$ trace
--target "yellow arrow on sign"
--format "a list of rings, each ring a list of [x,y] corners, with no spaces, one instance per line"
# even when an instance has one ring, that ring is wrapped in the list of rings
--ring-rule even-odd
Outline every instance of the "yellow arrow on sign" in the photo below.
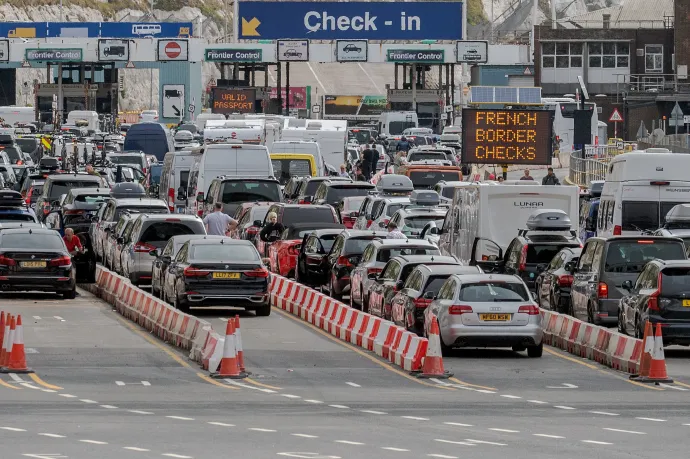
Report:
[[[41,142],[45,149],[49,149],[51,148],[51,144],[50,140],[45,137],[44,136],[41,140]]]
[[[258,26],[262,23],[255,17],[248,21],[244,18],[242,18],[242,36],[260,36],[260,34],[257,30]]]

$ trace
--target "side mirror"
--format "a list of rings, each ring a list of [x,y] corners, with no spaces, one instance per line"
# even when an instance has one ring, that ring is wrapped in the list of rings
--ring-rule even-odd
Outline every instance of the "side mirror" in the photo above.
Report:
[[[263,222],[260,220],[254,220],[253,225],[254,226],[258,227],[262,227],[263,226]]]
[[[633,289],[633,285],[631,280],[625,280],[622,284],[622,288],[623,288],[628,291],[630,291]]]
[[[156,249],[149,251],[149,255],[153,257],[158,257],[159,255],[159,254],[157,250],[157,249]]]
[[[574,264],[571,262],[566,262],[564,266],[564,270],[567,272],[573,272]]]
[[[187,199],[187,196],[185,191],[181,189],[182,190],[178,190],[177,196],[177,200],[183,201]]]
[[[198,202],[202,202],[204,201],[204,197],[203,193],[199,193],[198,195],[197,193],[196,201]]]
[[[401,280],[398,280],[395,285],[395,286],[397,290],[401,290],[403,288],[404,284],[405,283]]]
[[[376,280],[378,277],[378,273],[368,273],[367,277],[371,280]]]
[[[435,297],[435,295],[433,291],[428,291],[424,293],[423,296],[424,299],[433,300]]]
[[[544,272],[546,269],[547,265],[545,264],[538,264],[536,268],[537,272],[540,273]]]
[[[351,212],[350,215],[352,218],[358,218],[360,214],[359,213],[357,210],[356,212]]]
[[[440,233],[440,232],[439,228],[435,227],[433,227],[429,229],[429,234],[435,235],[439,235]]]
[[[107,228],[104,228],[104,230],[106,233],[110,233],[112,230],[113,229],[109,227],[105,227]]]
[[[161,259],[164,263],[169,264],[172,262],[171,257],[169,256],[165,256],[161,257]]]
[[[387,225],[384,221],[380,221],[378,224],[379,227],[382,228],[386,228],[387,226]]]
[[[116,240],[117,243],[119,244],[123,244],[124,242],[124,238],[122,237],[118,237]]]

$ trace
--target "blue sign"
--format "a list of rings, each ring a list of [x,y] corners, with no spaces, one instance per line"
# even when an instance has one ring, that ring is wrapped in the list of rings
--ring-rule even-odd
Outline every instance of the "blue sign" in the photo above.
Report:
[[[462,40],[462,2],[434,1],[406,2],[348,2],[307,2],[267,0],[265,1],[239,1],[238,34],[239,39],[268,39],[272,40],[287,39],[333,40],[340,39],[398,40]]]
[[[120,38],[142,38],[146,37],[165,38],[188,38],[193,36],[193,26],[192,22],[186,23],[162,22],[158,23],[87,22],[2,22],[0,26],[0,38]]]

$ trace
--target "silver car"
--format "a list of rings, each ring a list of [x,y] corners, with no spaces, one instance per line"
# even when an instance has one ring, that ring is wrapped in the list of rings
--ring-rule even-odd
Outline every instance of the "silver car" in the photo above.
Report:
[[[518,352],[526,349],[529,357],[541,357],[543,350],[541,319],[539,309],[533,300],[524,282],[516,276],[491,274],[461,275],[450,276],[440,289],[437,296],[425,312],[424,326],[425,336],[429,334],[433,315],[438,319],[442,350],[446,352],[455,347],[509,347]]]

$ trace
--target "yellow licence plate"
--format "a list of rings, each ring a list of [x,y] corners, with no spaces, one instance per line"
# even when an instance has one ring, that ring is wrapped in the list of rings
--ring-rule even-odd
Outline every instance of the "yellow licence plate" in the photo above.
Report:
[[[690,307],[690,299],[684,299],[682,302],[682,306],[685,307]]]
[[[20,266],[26,268],[44,268],[47,266],[45,261],[30,261],[28,262],[20,262]]]
[[[512,315],[508,314],[480,314],[479,316],[480,320],[485,321],[509,321]]]
[[[240,277],[240,273],[234,273],[218,272],[214,272],[212,276],[215,279],[239,279]]]

